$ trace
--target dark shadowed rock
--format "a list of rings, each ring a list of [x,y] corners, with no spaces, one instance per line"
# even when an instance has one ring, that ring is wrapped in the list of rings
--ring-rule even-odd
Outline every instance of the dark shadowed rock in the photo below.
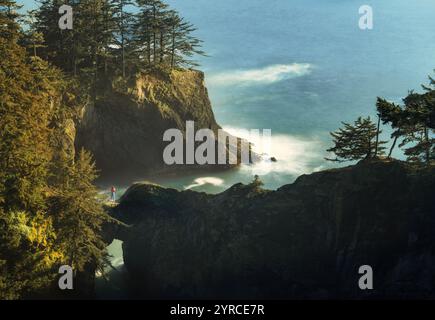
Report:
[[[133,227],[122,235],[125,264],[132,280],[132,286],[137,297],[148,298],[416,298],[435,298],[435,197],[435,168],[416,170],[399,161],[362,162],[355,166],[301,176],[296,182],[274,191],[261,190],[257,185],[235,185],[221,194],[211,195],[189,191],[182,192],[153,185],[138,184],[131,187],[113,212],[115,216]],[[374,291],[360,291],[358,268],[363,265],[370,265],[374,271]]]

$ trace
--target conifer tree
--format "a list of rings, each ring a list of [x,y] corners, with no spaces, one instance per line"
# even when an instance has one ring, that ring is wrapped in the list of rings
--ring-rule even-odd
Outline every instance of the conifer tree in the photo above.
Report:
[[[191,24],[186,21],[174,10],[169,10],[167,5],[158,0],[138,0],[139,13],[135,17],[135,22],[133,25],[134,34],[133,35],[135,46],[138,53],[138,61],[141,66],[154,65],[162,65],[172,67],[170,68],[198,66],[196,62],[190,59],[194,55],[206,55],[201,49],[202,41],[192,35],[196,28]]]
[[[412,145],[405,149],[405,155],[407,155],[409,161],[416,162],[426,162],[428,165],[435,156],[434,151],[435,139],[431,137],[431,131],[433,132],[430,127],[430,118],[434,108],[434,104],[430,102],[431,96],[430,92],[425,94],[419,94],[411,92],[404,100],[406,111],[403,116],[407,117],[405,121],[407,125],[404,128],[403,136],[404,138],[400,146],[401,147],[411,144]]]
[[[120,54],[119,54],[121,62],[121,73],[124,78],[126,76],[127,52],[127,48],[131,39],[131,26],[133,22],[133,14],[127,10],[128,7],[133,5],[133,1],[127,0],[112,0],[114,23],[115,21],[114,37],[116,45],[119,47]]]
[[[96,200],[96,192],[91,183],[95,173],[87,154],[81,153],[75,162],[73,151],[64,152],[56,141],[61,131],[56,129],[56,125],[63,126],[57,122],[65,120],[64,115],[71,121],[73,111],[66,108],[72,92],[64,95],[67,84],[62,73],[38,57],[31,57],[19,43],[23,35],[17,22],[16,5],[11,1],[0,0],[0,261],[0,299],[13,299],[23,297],[31,297],[49,287],[56,277],[58,264],[70,260],[79,270],[86,262],[99,264],[104,253],[104,246],[98,231],[105,216]],[[69,228],[78,227],[77,234],[71,234]],[[71,199],[71,203],[67,203],[65,199]]]
[[[390,103],[384,99],[378,98],[377,105],[377,109],[380,117],[384,125],[390,123],[394,130],[391,136],[393,138],[393,142],[389,152],[388,157],[391,158],[394,149],[396,145],[398,140],[402,134],[402,128],[404,128],[404,124],[401,117],[401,107],[393,103]]]
[[[425,92],[421,94],[411,91],[406,98],[403,99],[403,105],[399,105],[389,102],[379,97],[377,103],[377,108],[384,124],[389,123],[395,131],[393,133],[394,140],[392,148],[390,151],[390,156],[399,138],[403,140],[398,146],[402,148],[405,147],[405,155],[407,155],[409,161],[416,162],[426,162],[428,165],[435,157],[435,139],[433,138],[434,128],[433,120],[435,112],[435,82],[431,77],[429,86],[423,86]]]
[[[137,0],[137,5],[140,12],[135,16],[134,31],[135,42],[139,47],[139,52],[144,50],[143,49],[144,44],[149,50],[148,57],[149,63],[156,65],[161,62],[164,49],[164,32],[165,26],[164,22],[165,12],[168,6],[160,0]],[[143,57],[139,57],[139,61],[143,61]]]
[[[25,42],[27,46],[31,51],[33,55],[33,57],[37,57],[38,55],[38,48],[43,48],[44,46],[44,41],[42,33],[38,32],[29,32],[26,36]]]
[[[62,161],[63,169],[63,174],[58,178],[59,184],[56,184],[53,190],[53,195],[50,199],[50,210],[56,218],[57,240],[65,252],[65,259],[64,263],[70,265],[76,271],[83,271],[88,264],[96,264],[101,263],[104,255],[105,244],[101,237],[101,226],[104,221],[106,216],[103,211],[101,204],[97,199],[98,192],[93,183],[97,176],[95,166],[89,153],[81,149],[77,159],[65,159]]]
[[[378,155],[382,155],[385,149],[383,145],[387,142],[383,141],[379,141],[378,136],[381,132],[376,125],[371,121],[370,117],[364,118],[359,117],[354,123],[353,125],[343,122],[344,127],[335,132],[331,133],[335,146],[326,151],[336,154],[336,158],[332,159],[328,158],[325,160],[340,162],[351,161],[365,159],[370,159]]]
[[[167,21],[170,39],[170,49],[169,53],[170,59],[170,65],[173,69],[176,65],[183,66],[197,66],[196,62],[188,59],[195,55],[205,55],[204,51],[200,49],[202,41],[192,36],[192,34],[196,29],[193,25],[187,22],[175,12],[173,10],[169,15]]]
[[[43,287],[53,276],[50,269],[61,252],[53,247],[54,236],[51,219],[46,215],[46,202],[47,182],[52,151],[47,144],[50,136],[49,124],[51,116],[50,101],[56,89],[50,76],[60,76],[55,72],[48,72],[49,66],[38,58],[28,59],[24,48],[17,44],[21,36],[16,20],[17,16],[15,10],[17,6],[11,1],[0,0],[0,169],[0,287],[0,298],[16,298]]]
[[[66,3],[60,0],[40,0],[40,7],[30,13],[35,20],[30,27],[32,33],[41,34],[44,41],[44,48],[40,53],[40,57],[52,63],[56,66],[68,72],[73,71],[74,60],[77,56],[76,49],[74,45],[74,30],[61,30],[58,25],[58,23],[60,16],[58,12],[60,6]],[[76,9],[74,4],[69,4],[73,6],[74,10]]]
[[[35,16],[35,11],[30,11],[25,18],[21,19],[26,29],[23,33],[22,39],[20,42],[20,44],[26,47],[30,53],[34,57],[38,56],[38,48],[44,47],[44,38],[42,33],[35,30],[34,27],[36,21]]]
[[[70,74],[80,77],[82,81],[89,89],[94,102],[96,101],[100,84],[105,82],[118,71],[125,77],[128,69],[132,64],[145,69],[150,66],[186,67],[197,66],[196,62],[191,59],[194,55],[204,55],[201,46],[202,42],[192,35],[196,28],[181,17],[176,11],[170,10],[167,4],[160,0],[139,0],[135,3],[131,0],[85,0],[79,1],[41,0],[41,6],[31,13],[35,20],[31,25],[27,39],[27,46],[33,50],[33,54],[47,60]],[[74,21],[72,30],[61,30],[58,26],[59,16],[58,9],[63,4],[67,4],[73,7]],[[131,9],[135,4],[138,10],[135,15]]]
[[[153,59],[153,13],[150,6],[147,5],[145,1],[138,0],[138,7],[139,11],[134,17],[132,30],[132,38],[133,50],[136,57],[135,62],[139,67],[148,66],[152,65]]]

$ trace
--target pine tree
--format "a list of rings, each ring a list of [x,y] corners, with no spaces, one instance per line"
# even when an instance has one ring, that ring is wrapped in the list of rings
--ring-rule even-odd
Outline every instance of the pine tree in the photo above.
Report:
[[[426,98],[427,96],[427,101],[429,112],[429,116],[428,127],[433,130],[435,130],[435,79],[430,76],[429,77],[429,85],[422,85],[423,89],[427,92]]]
[[[168,5],[159,0],[137,0],[137,4],[139,11],[139,13],[135,15],[134,30],[134,39],[140,53],[144,51],[145,46],[147,49],[147,60],[148,64],[156,65],[161,62],[164,54],[164,47],[165,27],[164,19]],[[143,56],[139,56],[139,61],[143,62],[144,58]]]
[[[52,220],[46,215],[46,195],[52,151],[47,143],[50,137],[51,101],[57,90],[52,77],[57,78],[59,74],[38,58],[27,59],[26,50],[17,43],[22,36],[16,21],[17,15],[14,11],[17,7],[13,2],[0,0],[0,84],[0,285],[0,298],[15,298],[41,288],[54,277],[50,269],[62,252],[53,247],[55,237],[52,226]]]
[[[128,57],[127,48],[128,48],[131,36],[131,26],[133,22],[133,14],[127,11],[128,6],[132,6],[134,1],[126,0],[112,0],[114,19],[115,24],[114,35],[115,43],[119,48],[120,54],[119,54],[121,62],[121,71],[122,77],[126,77],[126,73],[127,55]]]
[[[169,10],[167,5],[160,1],[156,0],[138,0],[138,6],[140,11],[135,17],[135,22],[133,26],[134,33],[133,37],[138,56],[139,65],[143,67],[160,65],[167,66],[171,68],[197,66],[196,62],[190,59],[193,55],[206,55],[200,48],[202,41],[191,35],[196,29],[193,25],[186,21],[174,10]]]
[[[403,136],[404,138],[400,146],[401,147],[411,144],[411,146],[405,149],[405,155],[407,155],[409,161],[416,162],[425,162],[430,165],[431,160],[435,159],[434,154],[435,139],[431,138],[430,129],[430,118],[434,108],[434,104],[430,102],[431,96],[431,92],[423,94],[419,94],[411,92],[404,100],[406,113],[402,114],[406,117],[406,124]]]
[[[92,101],[95,105],[98,94],[99,84],[106,82],[106,77],[100,76],[101,73],[107,73],[108,65],[108,60],[110,57],[110,46],[114,43],[111,24],[113,23],[111,7],[106,0],[84,0],[77,3],[74,12],[74,45],[76,53],[75,61],[78,69],[76,73],[80,76],[80,79],[85,87],[89,90]]]
[[[390,123],[394,130],[391,136],[394,140],[389,152],[388,157],[391,158],[394,149],[396,145],[398,140],[402,134],[402,128],[404,128],[404,124],[401,115],[401,107],[393,103],[390,103],[383,99],[378,98],[377,103],[377,109],[380,117],[384,125]]]
[[[92,184],[97,176],[95,166],[89,153],[81,149],[76,160],[66,159],[63,163],[64,168],[63,172],[63,176],[59,177],[60,183],[52,190],[53,194],[50,200],[50,210],[56,218],[55,225],[57,232],[57,240],[66,253],[64,263],[70,265],[76,271],[84,271],[87,264],[97,264],[101,263],[104,255],[105,244],[102,239],[101,234],[101,225],[105,221],[106,217],[101,205],[97,199],[98,193],[96,187]]]
[[[22,6],[17,5],[15,1],[9,0],[0,0],[0,26],[1,34],[2,38],[7,39],[13,40],[17,41],[19,26],[16,20],[19,16],[18,11]]]
[[[38,199],[31,199],[26,195],[34,193],[37,184],[42,188],[44,184],[40,178],[46,176],[47,164],[50,159],[50,151],[46,145],[49,134],[48,124],[51,110],[47,108],[50,98],[46,93],[54,91],[54,89],[44,75],[45,64],[37,60],[28,61],[25,50],[17,44],[21,35],[18,31],[18,26],[14,24],[13,19],[6,23],[9,32],[1,34],[7,37],[0,36],[0,57],[1,61],[0,70],[0,148],[1,152],[0,163],[1,172],[5,175],[3,182],[4,191],[8,195],[5,201],[6,207],[8,202],[20,204],[16,209],[27,209],[40,202],[40,196],[35,195]],[[0,19],[4,21],[3,10],[0,14]]]
[[[98,79],[98,68],[102,69],[105,74],[108,70],[108,61],[111,57],[110,47],[114,44],[114,31],[115,27],[114,12],[114,8],[108,0],[83,0],[79,2],[71,0],[66,2],[57,0],[42,0],[40,7],[32,12],[35,18],[33,25],[32,30],[43,35],[45,48],[40,56],[67,72],[75,76],[81,74],[92,88],[96,89],[95,79]],[[62,30],[58,27],[58,23],[60,16],[58,12],[59,7],[64,4],[69,4],[73,9],[73,14],[74,20],[72,30]]]
[[[402,148],[405,147],[405,154],[411,162],[426,162],[428,165],[435,157],[435,139],[432,138],[434,130],[434,125],[433,121],[435,112],[435,83],[431,77],[429,86],[423,86],[425,93],[419,94],[412,91],[403,100],[403,106],[389,102],[379,97],[377,103],[377,108],[384,124],[390,123],[395,130],[392,135],[394,139],[393,145],[390,151],[390,156],[399,138],[403,140],[398,146]]]
[[[0,0],[0,264],[0,299],[13,299],[23,297],[31,297],[50,287],[57,274],[56,266],[69,261],[80,270],[86,262],[99,264],[104,254],[104,245],[99,234],[99,228],[105,216],[96,199],[96,188],[90,183],[96,175],[88,154],[81,153],[75,162],[73,151],[67,151],[62,146],[59,136],[63,132],[58,128],[62,126],[66,120],[72,121],[74,110],[69,105],[78,101],[71,96],[74,91],[65,92],[67,86],[71,91],[70,82],[66,82],[62,73],[38,57],[28,55],[25,48],[19,45],[22,41],[23,35],[17,22],[16,5],[10,1]],[[72,234],[69,229],[74,227],[78,234]]]
[[[161,62],[164,49],[163,45],[164,33],[165,24],[164,23],[165,10],[167,9],[168,5],[159,0],[143,0],[143,2],[151,8],[152,16],[152,21],[151,25],[152,29],[153,49],[153,60],[154,66]],[[160,60],[158,54],[159,48],[160,50]],[[160,36],[160,42],[158,41]],[[160,48],[158,47],[159,44]]]
[[[107,81],[119,72],[125,78],[127,74],[135,71],[135,67],[141,69],[146,69],[151,66],[178,67],[188,67],[197,66],[196,62],[191,58],[195,55],[205,55],[201,48],[202,41],[193,36],[194,26],[181,18],[177,12],[169,9],[168,5],[160,0],[137,0],[137,14],[131,12],[134,5],[133,0],[85,0],[79,1],[41,0],[41,6],[30,14],[35,19],[30,25],[26,45],[33,51],[33,55],[38,56],[54,64],[71,75],[80,77],[83,86],[89,89],[94,104],[97,99],[99,88],[105,86]],[[74,15],[73,30],[61,30],[58,26],[59,17],[58,9],[63,3],[72,6]]]
[[[197,62],[188,59],[195,54],[200,55],[205,55],[205,53],[200,49],[202,41],[196,38],[191,35],[196,29],[193,25],[187,22],[174,11],[172,11],[167,20],[170,37],[170,64],[171,68],[178,66],[197,66]]]
[[[65,2],[60,0],[40,0],[40,7],[30,13],[34,21],[31,25],[31,33],[41,34],[44,41],[44,48],[40,52],[39,56],[44,59],[52,63],[56,66],[68,72],[74,72],[74,66],[77,55],[76,50],[78,49],[74,45],[75,32],[76,28],[72,30],[61,30],[58,25],[58,23],[60,16],[58,12],[60,6],[66,3]],[[67,3],[73,7],[75,13],[76,5],[68,2]]]
[[[33,55],[33,57],[37,57],[38,55],[38,48],[43,48],[44,46],[44,41],[42,33],[36,32],[28,32],[30,33],[26,34],[26,39],[24,40],[25,44],[31,51]]]
[[[354,123],[353,125],[343,122],[344,127],[335,132],[331,132],[335,146],[326,151],[336,154],[336,158],[332,159],[327,158],[325,160],[341,162],[365,159],[370,159],[378,155],[382,155],[385,149],[383,145],[387,142],[383,141],[379,141],[378,137],[381,132],[376,125],[371,121],[370,117],[364,118],[359,117]]]
[[[139,11],[134,17],[133,24],[132,45],[133,51],[136,57],[135,62],[139,67],[150,66],[153,61],[153,26],[153,13],[151,7],[147,5],[147,3],[143,1],[138,1],[138,5]]]
[[[33,12],[28,13],[26,17],[22,19],[24,26],[25,24],[26,31],[23,32],[23,36],[20,44],[26,47],[30,53],[34,57],[38,56],[38,48],[44,48],[44,37],[42,33],[34,30],[33,28],[36,22],[34,11]]]

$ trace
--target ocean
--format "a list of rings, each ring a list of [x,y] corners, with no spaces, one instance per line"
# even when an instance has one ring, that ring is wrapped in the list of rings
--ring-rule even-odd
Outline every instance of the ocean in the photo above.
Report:
[[[291,182],[300,175],[328,168],[335,165],[324,160],[328,155],[326,151],[331,145],[330,132],[340,127],[342,121],[351,122],[359,116],[370,116],[376,118],[375,103],[378,96],[397,102],[411,90],[419,91],[435,67],[435,1],[377,0],[370,1],[346,0],[273,0],[267,2],[256,0],[221,0],[217,2],[208,0],[168,0],[169,4],[197,27],[195,35],[204,41],[204,49],[208,56],[198,58],[200,69],[205,72],[207,86],[218,123],[232,133],[240,135],[244,130],[259,129],[272,129],[271,155],[279,161],[270,165],[270,170],[264,170],[263,166],[244,167],[237,171],[208,175],[191,175],[173,179],[157,179],[153,181],[169,187],[214,192],[222,191],[238,182],[249,183],[255,174],[259,174],[267,188],[274,189]],[[373,30],[360,30],[359,25],[359,7],[367,4],[373,8]],[[389,140],[390,129],[386,127],[382,138]],[[403,154],[397,149],[394,156],[401,158]]]
[[[342,121],[349,122],[360,116],[376,117],[375,103],[378,96],[397,102],[411,90],[419,91],[435,67],[435,0],[271,0],[267,1],[253,0],[169,0],[168,3],[198,28],[195,34],[204,41],[204,49],[208,56],[198,58],[206,77],[207,86],[218,123],[230,132],[237,134],[246,129],[272,129],[272,154],[279,162],[270,164],[269,170],[264,170],[263,164],[243,167],[235,171],[205,175],[190,175],[177,178],[161,178],[154,181],[168,187],[218,193],[238,182],[249,183],[257,173],[268,188],[273,189],[292,182],[300,175],[328,168],[334,165],[325,161],[326,151],[331,144],[329,133],[340,127]],[[99,297],[125,297],[121,275],[114,274],[111,283],[103,284],[100,278],[97,286]],[[360,30],[359,25],[359,7],[369,4],[373,9],[373,30]],[[120,242],[115,242],[109,249],[116,267],[122,269],[122,252]],[[389,129],[384,127],[384,138],[389,138]],[[26,6],[31,6],[34,1],[25,1]],[[129,186],[119,186],[121,193]],[[394,156],[403,157],[398,149]]]

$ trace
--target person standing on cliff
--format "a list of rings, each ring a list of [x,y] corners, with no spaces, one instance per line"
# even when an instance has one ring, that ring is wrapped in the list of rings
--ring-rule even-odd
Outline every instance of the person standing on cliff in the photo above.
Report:
[[[113,185],[111,188],[111,201],[115,202],[116,200],[116,189]]]

